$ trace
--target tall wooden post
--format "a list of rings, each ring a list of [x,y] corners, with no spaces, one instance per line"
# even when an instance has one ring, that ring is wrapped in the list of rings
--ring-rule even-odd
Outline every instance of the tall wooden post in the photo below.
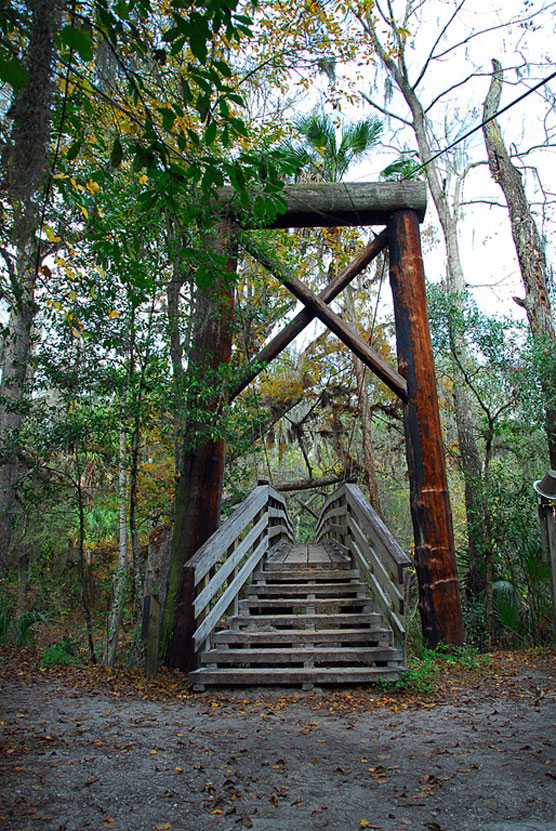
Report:
[[[408,387],[408,402],[405,408],[406,451],[410,482],[411,511],[415,542],[415,563],[419,588],[419,605],[423,634],[430,648],[441,642],[456,645],[463,644],[463,632],[460,593],[454,547],[453,530],[436,387],[433,356],[427,313],[425,283],[417,213],[412,210],[398,210],[391,215],[388,226],[390,253],[390,278],[394,301],[399,371],[406,379]]]
[[[214,425],[225,403],[227,382],[221,368],[230,362],[232,339],[233,287],[229,278],[217,276],[207,290],[198,288],[187,377],[187,397],[182,468],[176,492],[174,525],[166,601],[162,623],[161,642],[162,657],[167,665],[188,671],[195,668],[196,662],[192,639],[196,624],[193,605],[195,594],[192,569],[188,567],[188,561],[219,525],[226,448],[224,439],[212,436]],[[232,230],[228,221],[222,221],[215,233],[214,250],[218,253],[229,251]],[[227,272],[235,270],[235,260],[230,255],[227,265]]]

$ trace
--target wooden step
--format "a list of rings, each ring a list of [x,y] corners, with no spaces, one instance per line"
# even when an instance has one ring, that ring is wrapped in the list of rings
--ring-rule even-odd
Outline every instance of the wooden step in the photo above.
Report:
[[[305,580],[311,581],[328,582],[334,581],[343,582],[351,580],[361,580],[361,575],[358,569],[308,569],[306,568],[300,569],[269,570],[265,569],[254,572],[254,582],[265,582],[275,584],[291,582],[299,583]]]
[[[312,581],[301,583],[276,584],[256,583],[245,586],[241,595],[264,597],[284,597],[305,596],[312,594],[328,597],[336,597],[340,595],[357,595],[361,596],[366,593],[367,585],[363,581],[337,582],[317,582]]]
[[[306,628],[311,625],[317,628],[337,627],[341,628],[370,626],[382,623],[382,614],[368,612],[366,613],[322,614],[298,614],[242,615],[233,616],[229,620],[230,627],[244,629],[249,627],[255,630],[285,628]]]
[[[278,667],[258,668],[221,668],[217,669],[201,668],[189,673],[189,679],[194,685],[194,689],[203,689],[205,684],[216,685],[240,685],[244,684],[255,685],[302,684],[306,689],[315,684],[350,684],[367,683],[379,680],[396,680],[405,668],[401,667],[379,667],[291,668]]]
[[[355,606],[360,612],[372,611],[373,603],[372,598],[364,597],[342,597],[338,598],[324,597],[309,599],[296,597],[288,598],[249,598],[240,600],[238,606],[240,613],[254,610],[267,611],[278,608],[303,609],[310,607],[316,611],[320,610],[335,609],[339,610],[345,608],[353,610]]]
[[[403,654],[402,650],[389,647],[350,647],[346,648],[336,647],[299,647],[287,649],[282,647],[274,648],[249,649],[216,648],[202,654],[202,664],[233,664],[239,666],[247,664],[289,665],[296,664],[304,665],[310,662],[333,666],[339,664],[347,664],[354,665],[359,664],[374,665],[378,664],[399,665],[403,660]]]
[[[344,562],[339,559],[332,562],[330,560],[321,562],[309,562],[301,560],[297,562],[286,560],[283,562],[279,562],[272,560],[267,560],[264,567],[265,571],[289,571],[310,570],[314,571],[331,570],[339,571],[346,570],[350,570],[351,566],[349,558],[345,558]]]
[[[304,645],[309,643],[317,647],[321,645],[348,644],[382,645],[391,643],[392,633],[390,629],[378,625],[373,627],[356,629],[332,629],[317,630],[285,629],[274,631],[250,631],[222,630],[214,634],[214,642],[216,646],[227,644],[232,645],[252,645],[258,648],[260,644],[284,645],[295,644]]]

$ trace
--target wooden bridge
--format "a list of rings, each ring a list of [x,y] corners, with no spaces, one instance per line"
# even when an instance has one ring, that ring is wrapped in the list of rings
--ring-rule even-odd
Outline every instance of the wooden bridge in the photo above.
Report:
[[[203,544],[187,565],[195,589],[193,641],[198,667],[188,675],[198,691],[209,685],[265,684],[300,684],[308,690],[315,684],[359,683],[379,679],[395,679],[405,667],[405,646],[403,574],[410,561],[357,486],[345,483],[325,503],[317,524],[315,544],[296,544],[283,496],[267,484],[258,486],[227,521]]]

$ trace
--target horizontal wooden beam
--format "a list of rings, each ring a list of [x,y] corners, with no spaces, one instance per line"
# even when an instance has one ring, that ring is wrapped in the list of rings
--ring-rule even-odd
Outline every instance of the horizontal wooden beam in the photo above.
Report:
[[[397,395],[406,403],[407,399],[407,384],[404,378],[390,366],[380,353],[363,340],[353,329],[327,306],[325,302],[309,289],[285,267],[280,266],[260,249],[255,242],[249,239],[244,239],[243,244],[246,249],[285,286],[299,300],[335,334],[372,371]]]
[[[233,401],[262,370],[275,358],[302,332],[304,328],[314,320],[315,314],[310,310],[304,307],[243,369],[241,375],[236,381],[229,393],[229,402]],[[368,243],[365,247],[344,269],[337,274],[319,296],[323,302],[329,303],[386,247],[388,239],[387,235],[384,231]]]
[[[231,187],[221,188],[215,209],[231,217],[241,226],[253,228],[284,228],[386,225],[393,212],[402,209],[411,209],[417,213],[419,221],[423,221],[426,209],[426,188],[423,182],[404,182],[362,183],[313,183],[286,185],[281,193],[287,204],[285,212],[278,215],[273,221],[257,220],[250,211],[239,205],[237,192]],[[260,194],[253,190],[253,200]]]

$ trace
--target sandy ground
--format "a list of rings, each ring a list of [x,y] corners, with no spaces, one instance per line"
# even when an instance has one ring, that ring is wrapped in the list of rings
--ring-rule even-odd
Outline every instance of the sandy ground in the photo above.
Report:
[[[75,831],[101,829],[140,831],[232,831],[248,827],[258,831],[299,831],[318,828],[450,831],[556,831],[556,661],[553,654],[540,659],[500,660],[478,676],[450,670],[440,693],[432,695],[387,694],[368,688],[317,692],[243,690],[193,695],[174,677],[163,693],[131,686],[117,677],[103,675],[96,687],[94,675],[79,673],[4,672],[1,690],[2,780],[0,827],[20,831]]]

